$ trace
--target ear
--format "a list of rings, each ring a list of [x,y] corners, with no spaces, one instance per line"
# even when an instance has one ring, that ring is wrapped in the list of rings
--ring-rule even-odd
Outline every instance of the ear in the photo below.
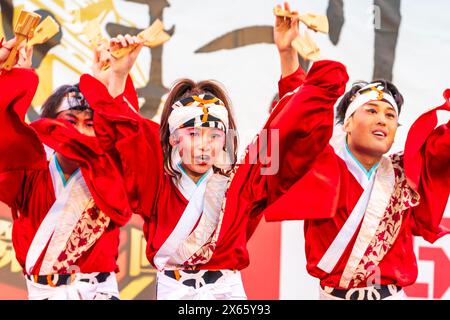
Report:
[[[353,128],[353,116],[351,116],[344,124],[343,128],[344,130],[347,134],[351,132]]]
[[[179,141],[177,137],[173,134],[169,136],[169,142],[172,147],[174,147],[179,144]]]

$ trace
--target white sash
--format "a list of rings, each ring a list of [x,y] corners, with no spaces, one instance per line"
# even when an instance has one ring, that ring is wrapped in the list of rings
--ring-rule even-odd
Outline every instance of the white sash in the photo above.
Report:
[[[43,285],[32,281],[26,278],[26,282],[28,291],[28,296],[29,300],[42,300],[46,299],[51,300],[101,300],[108,299],[108,297],[113,296],[119,298],[119,293],[117,281],[115,273],[112,273],[104,282],[98,283],[97,279],[93,276],[96,274],[85,274],[77,273],[75,276],[75,280],[67,284],[56,287],[52,287],[49,285]],[[89,282],[79,281],[82,279],[84,280],[89,279]]]
[[[319,262],[317,266],[321,269],[328,273],[332,271],[342,256],[344,252],[354,235],[359,225],[363,222],[344,274],[346,279],[341,285],[350,282],[349,278],[358,265],[364,254],[384,214],[392,194],[394,188],[395,176],[390,158],[383,157],[376,172],[369,178],[349,152],[346,150],[345,139],[341,138],[334,147],[336,154],[342,158],[346,163],[349,170],[354,176],[360,184],[364,191],[348,218],[336,237]]]
[[[204,199],[207,183],[213,172],[211,168],[199,182],[198,186],[182,171],[182,177],[176,185],[189,202],[175,228],[167,239],[160,248],[154,257],[153,261],[158,270],[163,270],[168,265],[182,265],[185,261],[180,261],[183,259],[178,259],[176,253],[179,247],[189,236],[204,210]]]
[[[241,275],[239,271],[225,270],[220,270],[224,275],[214,283],[204,284],[198,288],[191,287],[183,284],[183,277],[180,282],[167,276],[162,272],[157,272],[157,299],[160,300],[245,300],[247,299],[243,285]],[[191,275],[192,279],[195,279],[196,275]]]
[[[380,166],[377,171],[372,193],[364,217],[362,224],[354,245],[350,256],[343,273],[340,282],[340,286],[344,288],[348,287],[353,277],[354,273],[365,253],[368,247],[376,233],[378,227],[385,213],[394,190],[395,180],[395,175],[392,163],[390,159],[384,156],[380,162]]]
[[[49,164],[49,168],[51,175],[55,193],[56,200],[39,227],[34,237],[27,254],[26,263],[26,273],[31,274],[37,261],[49,242],[49,245],[45,254],[39,274],[45,275],[54,273],[53,266],[64,249],[71,234],[76,224],[79,220],[91,197],[91,195],[79,169],[70,179],[67,185],[64,186],[56,164],[56,155],[51,158]]]

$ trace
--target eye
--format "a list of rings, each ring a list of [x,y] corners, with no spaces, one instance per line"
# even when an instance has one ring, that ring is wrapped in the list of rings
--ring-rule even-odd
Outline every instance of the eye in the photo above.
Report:
[[[71,119],[67,119],[67,121],[74,125],[76,124],[76,121],[75,121]]]
[[[395,114],[391,113],[388,113],[386,114],[387,118],[391,119],[395,119],[396,118]]]
[[[192,137],[196,137],[199,136],[199,133],[195,131],[193,131],[188,134]]]
[[[87,122],[86,127],[92,128],[93,127],[93,123],[88,123]]]
[[[372,114],[376,114],[377,112],[374,108],[365,109],[368,110],[366,111]]]

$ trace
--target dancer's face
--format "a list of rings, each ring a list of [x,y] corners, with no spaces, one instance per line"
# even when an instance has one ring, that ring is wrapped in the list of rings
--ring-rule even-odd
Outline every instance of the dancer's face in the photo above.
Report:
[[[188,128],[182,128],[177,130],[170,142],[173,147],[178,146],[183,168],[192,177],[200,176],[207,172],[216,162],[217,158],[221,153],[220,151],[224,148],[225,142],[225,134],[222,130],[214,128],[202,127],[194,128],[193,126]]]
[[[389,151],[393,143],[398,126],[398,116],[394,109],[389,103],[382,101],[371,101],[357,109],[349,119],[345,126],[345,130],[348,134],[348,142],[349,146],[356,150],[367,155],[375,157],[380,157]]]
[[[95,136],[93,125],[93,114],[91,110],[83,110],[85,111],[77,110],[68,110],[60,112],[57,116],[57,119],[63,119],[68,121],[81,133],[88,136]]]

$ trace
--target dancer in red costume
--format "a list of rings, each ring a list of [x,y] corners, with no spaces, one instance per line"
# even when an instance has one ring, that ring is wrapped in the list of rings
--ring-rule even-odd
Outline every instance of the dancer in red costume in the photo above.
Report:
[[[22,267],[27,283],[29,299],[118,299],[119,295],[115,273],[118,269],[116,261],[118,255],[119,229],[128,221],[132,214],[118,169],[109,155],[102,150],[93,130],[93,113],[77,86],[63,86],[48,98],[42,109],[43,118],[29,125],[23,120],[32,100],[38,84],[38,76],[31,68],[31,51],[27,51],[26,59],[22,57],[11,71],[2,70],[0,77],[0,125],[2,132],[0,143],[0,200],[11,207],[13,219],[13,243],[17,259]],[[108,87],[113,94],[117,94],[117,82],[127,75],[142,46],[120,60],[111,59],[111,67],[107,78],[103,73],[101,79],[109,78]],[[137,102],[136,93],[129,80],[126,92],[115,97],[117,102],[127,104],[128,99]],[[0,65],[5,61],[15,40],[5,42],[0,50]],[[139,40],[128,36],[112,40],[113,45],[129,46]]]
[[[348,78],[344,65],[333,61],[317,61],[306,75],[299,67],[294,76],[284,77],[290,72],[292,53],[280,50],[283,77],[282,95],[302,83],[295,95],[287,94],[273,111],[261,132],[247,148],[242,160],[236,164],[235,155],[236,146],[234,139],[226,138],[235,127],[228,101],[222,88],[208,81],[198,83],[188,80],[179,80],[171,90],[165,103],[160,125],[142,118],[127,106],[116,104],[113,98],[95,78],[87,77],[81,79],[80,87],[95,111],[94,125],[97,135],[108,153],[119,156],[132,208],[144,218],[144,230],[147,241],[147,258],[158,271],[157,299],[242,299],[246,297],[239,272],[250,264],[246,245],[261,218],[263,210],[278,199],[305,171],[303,159],[306,145],[311,147],[310,152],[315,152],[315,145],[309,144],[305,134],[312,130],[322,130],[326,118],[339,96],[343,95]],[[290,29],[275,28],[277,43],[289,36]],[[303,121],[314,111],[317,116],[308,122]],[[296,103],[284,104],[285,99],[294,99]]]
[[[263,212],[268,221],[295,220],[305,220],[305,241],[308,273],[320,279],[320,294],[322,299],[400,299],[404,297],[402,287],[413,284],[417,276],[417,263],[413,248],[413,236],[421,236],[430,243],[449,233],[440,224],[449,195],[450,183],[450,122],[438,126],[436,114],[438,110],[450,111],[450,90],[444,91],[445,103],[422,115],[410,128],[404,152],[387,156],[395,137],[403,99],[396,87],[390,82],[382,80],[356,84],[344,96],[337,107],[338,133],[333,137],[334,108],[332,104],[310,104],[311,108],[298,123],[299,129],[303,128],[302,136],[294,146],[298,148],[297,167],[303,171],[302,177],[291,186],[284,188],[285,193]],[[281,99],[276,108],[303,110],[305,106],[299,99],[304,89],[300,70],[282,79],[279,83]],[[298,66],[298,60],[294,58],[289,69],[294,71]],[[286,46],[278,49],[294,53],[287,40]]]

